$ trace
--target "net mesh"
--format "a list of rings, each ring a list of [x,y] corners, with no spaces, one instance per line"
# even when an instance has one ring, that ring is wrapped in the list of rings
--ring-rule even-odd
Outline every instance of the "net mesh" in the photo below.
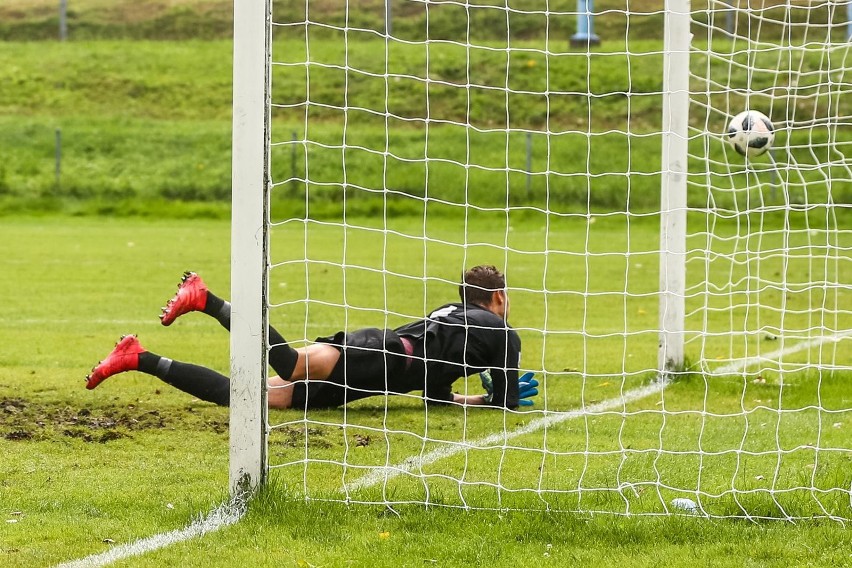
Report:
[[[273,476],[304,498],[393,505],[405,503],[488,509],[542,509],[654,515],[674,512],[750,518],[852,517],[849,381],[852,377],[852,157],[852,88],[846,13],[840,3],[693,2],[687,184],[685,370],[669,383],[658,380],[661,139],[663,84],[663,4],[588,4],[602,45],[574,44],[578,12],[575,2],[506,2],[372,2],[273,2],[271,84],[270,322],[297,347],[342,330],[397,327],[455,299],[462,270],[476,264],[495,264],[507,274],[512,324],[522,337],[522,371],[535,371],[542,385],[534,406],[512,410],[485,410],[469,406],[425,407],[420,393],[376,396],[336,409],[271,411],[268,460]],[[769,115],[777,131],[772,151],[761,157],[743,159],[725,142],[728,120],[746,108]],[[461,395],[483,392],[477,376],[455,383]]]

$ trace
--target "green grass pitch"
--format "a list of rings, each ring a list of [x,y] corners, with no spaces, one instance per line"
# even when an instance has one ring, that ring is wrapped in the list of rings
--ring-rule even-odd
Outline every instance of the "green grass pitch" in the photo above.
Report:
[[[458,441],[463,433],[471,441],[532,422],[539,416],[444,408],[425,417],[419,402],[404,399],[375,399],[344,410],[316,413],[308,425],[294,412],[272,412],[270,421],[279,425],[270,438],[272,482],[237,526],[121,562],[120,566],[332,566],[515,565],[519,563],[660,566],[697,562],[709,565],[845,565],[850,561],[847,529],[835,521],[751,522],[733,519],[552,513],[546,507],[654,514],[682,488],[700,485],[707,493],[738,487],[740,502],[756,515],[818,515],[820,504],[833,514],[849,516],[848,496],[794,492],[774,500],[758,490],[809,485],[849,488],[848,443],[848,375],[799,375],[780,388],[771,376],[766,385],[730,378],[707,380],[697,373],[667,388],[663,396],[649,396],[612,413],[569,420],[548,429],[512,438],[508,449],[475,449],[424,466],[425,481],[404,476],[349,494],[352,501],[429,501],[437,507],[343,505],[322,500],[344,498],[339,487],[363,475],[353,467],[389,464]],[[201,316],[186,317],[170,329],[161,328],[156,316],[185,268],[198,269],[214,290],[229,290],[229,225],[223,221],[171,221],[4,217],[0,242],[9,243],[0,262],[0,292],[7,305],[0,319],[4,351],[0,364],[0,514],[0,561],[6,566],[48,566],[110,549],[117,544],[181,528],[227,499],[227,411],[172,390],[154,378],[133,374],[113,378],[93,392],[83,389],[83,376],[122,333],[136,332],[153,351],[227,371],[229,338],[217,324]],[[281,225],[272,236],[277,283],[273,321],[290,338],[310,337],[344,326],[336,301],[343,297],[352,307],[348,326],[391,323],[453,294],[450,284],[435,281],[412,302],[407,278],[389,278],[389,320],[376,297],[374,274],[364,269],[384,254],[389,271],[402,274],[406,258],[421,270],[424,253],[430,266],[482,260],[505,265],[520,287],[541,281],[541,265],[520,246],[540,247],[545,236],[536,220],[513,219],[509,253],[474,244],[465,250],[447,245],[462,230],[454,220],[390,219],[389,248],[370,229],[376,221],[349,219],[349,229]],[[629,374],[653,359],[653,337],[636,334],[635,343],[547,341],[546,351],[533,330],[543,316],[533,294],[515,293],[512,319],[525,340],[524,356],[549,373],[538,409],[565,410],[607,399],[647,381],[647,376]],[[297,278],[292,261],[305,251],[305,239],[313,260],[339,261],[344,252],[350,268],[345,287],[318,262]],[[568,262],[550,262],[547,275],[566,289],[583,289],[587,275]],[[592,245],[616,244],[625,227],[607,223],[594,227]],[[740,514],[731,494],[701,501],[714,516]],[[631,251],[656,238],[656,225],[649,221],[631,226]],[[637,354],[626,364],[627,378],[605,372],[607,358],[626,349]],[[643,479],[658,475],[662,488],[637,484],[626,491],[577,493],[576,488],[611,487]],[[307,327],[304,305],[288,305],[286,298],[301,297],[304,285],[327,303],[310,306]],[[552,227],[547,236],[566,244],[587,230],[568,225]],[[471,242],[489,242],[506,227],[470,232]],[[563,318],[580,318],[569,303],[548,306]],[[655,284],[655,271],[632,282],[637,293]],[[428,233],[430,244],[404,242],[418,231]],[[455,507],[465,504],[498,508],[484,512]],[[396,430],[429,435],[428,443]],[[577,372],[585,349],[589,368]],[[733,448],[744,450],[736,456],[722,451]],[[604,325],[587,315],[588,325]],[[515,491],[538,486],[542,492]]]
[[[560,57],[574,31],[575,0],[550,0],[549,45],[540,43],[540,2],[513,0],[509,12],[446,2],[408,2],[394,7],[394,35],[416,43],[391,43],[372,33],[349,30],[345,52],[338,31],[311,32],[309,79],[301,33],[276,35],[275,65],[272,136],[273,221],[272,321],[288,338],[301,341],[345,327],[396,325],[452,298],[461,266],[490,261],[507,269],[513,287],[511,320],[524,337],[524,363],[545,378],[533,413],[514,414],[448,407],[428,412],[414,398],[371,399],[334,412],[271,412],[271,480],[239,523],[210,534],[114,563],[122,567],[348,566],[849,566],[849,528],[824,516],[850,517],[850,373],[804,372],[705,376],[696,369],[665,389],[621,405],[610,402],[649,383],[657,354],[658,226],[663,2],[631,4],[629,23],[621,1],[598,0],[596,29],[606,42],[586,57]],[[76,0],[69,4],[70,41],[57,43],[56,0],[0,2],[0,121],[0,418],[0,567],[53,566],[184,528],[228,499],[228,413],[136,373],[114,378],[92,393],[83,389],[83,376],[123,333],[135,333],[154,351],[228,372],[228,336],[210,319],[192,314],[165,330],[155,317],[185,268],[196,269],[223,296],[229,290],[233,2],[222,0]],[[713,209],[722,216],[690,214],[690,249],[724,252],[728,257],[689,255],[688,329],[687,353],[712,368],[796,345],[779,330],[852,330],[849,288],[798,286],[806,282],[848,283],[852,189],[843,153],[852,129],[825,127],[778,131],[779,161],[798,165],[776,174],[765,159],[746,168],[721,139],[725,115],[690,125],[690,164],[689,207]],[[814,29],[833,17],[835,44],[823,49],[743,50],[741,43],[713,37],[714,50],[732,49],[732,59],[706,57],[697,34],[693,92],[704,93],[703,73],[760,91],[795,90],[795,104],[773,108],[776,123],[850,115],[851,98],[839,96],[838,62],[848,55],[842,11],[829,6],[789,10],[770,1],[760,23],[761,38]],[[385,1],[311,2],[311,18],[383,31]],[[787,353],[788,366],[816,360],[849,368],[849,338]],[[698,497],[710,518],[661,515],[674,497]],[[431,32],[450,38],[472,32],[476,50],[441,41],[422,44],[426,8]],[[742,107],[746,93],[724,90],[702,101],[722,110]],[[471,83],[509,87],[514,91],[455,89],[468,58]],[[303,18],[306,3],[276,2],[276,19]],[[504,115],[525,132],[474,130]],[[743,514],[824,518],[793,523],[739,519]],[[703,304],[700,282],[706,272],[711,287],[736,286]],[[425,117],[427,99],[433,123],[427,132],[395,117]],[[308,125],[296,104],[309,90],[315,105]],[[696,23],[712,17],[699,0],[692,4]],[[748,331],[766,330],[729,339],[732,320]],[[755,203],[785,209],[776,215],[753,210]],[[61,173],[54,160],[58,132],[62,140]],[[479,393],[477,379],[457,387]],[[600,412],[567,415],[584,405]],[[400,466],[384,481],[383,466]],[[788,287],[750,285],[782,280]],[[387,88],[385,68],[398,78]],[[422,81],[427,58],[432,82]]]

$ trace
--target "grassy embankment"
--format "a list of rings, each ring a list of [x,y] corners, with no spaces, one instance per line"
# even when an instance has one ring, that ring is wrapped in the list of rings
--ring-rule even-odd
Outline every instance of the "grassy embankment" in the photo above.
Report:
[[[386,43],[369,32],[351,32],[345,45],[335,32],[312,32],[310,76],[302,66],[275,66],[273,101],[286,106],[273,111],[273,176],[278,216],[305,215],[306,202],[312,217],[339,215],[346,197],[348,211],[369,214],[385,208],[393,212],[422,214],[422,203],[406,196],[432,197],[432,216],[458,210],[438,203],[470,203],[486,207],[524,206],[563,211],[652,209],[658,201],[660,161],[661,58],[659,41],[641,27],[633,28],[627,44],[612,39],[589,55],[567,49],[568,25],[555,26],[545,43],[522,24],[513,27],[512,53],[507,57],[498,27],[482,35],[480,46],[469,51],[444,41],[430,44]],[[2,151],[5,158],[0,168],[0,200],[4,211],[58,211],[171,215],[227,215],[230,186],[231,46],[227,39],[164,41],[173,26],[162,25],[162,36],[134,32],[188,10],[197,22],[213,22],[223,11],[189,2],[171,8],[128,14],[126,28],[112,28],[121,37],[156,37],[159,41],[6,42],[0,56]],[[707,161],[692,159],[691,204],[742,208],[748,198],[774,204],[823,201],[831,178],[834,202],[849,202],[851,189],[828,141],[842,149],[847,133],[823,128],[779,131],[777,158],[785,167],[775,176],[765,158],[756,163],[757,177],[745,171],[742,159],[727,150],[717,135],[725,128],[726,116],[746,104],[737,97],[713,102],[721,111],[693,122],[691,149],[696,156],[709,152]],[[816,93],[816,84],[827,79],[821,52],[793,52],[790,65],[801,70],[796,85],[796,104],[786,105],[778,75],[768,71],[778,64],[776,53],[764,53],[750,65],[729,67],[712,60],[713,73],[735,86],[751,84],[755,105],[770,111],[779,126],[832,111],[848,116],[848,101],[839,99],[830,107],[831,92]],[[103,31],[125,4],[103,11],[94,1],[77,6],[77,38],[115,37]],[[287,28],[279,32],[275,59],[281,63],[304,60],[304,38]],[[398,37],[413,39],[417,14],[399,14]],[[357,14],[364,29],[378,29],[380,18],[367,6]],[[430,30],[447,30],[437,9],[430,18]],[[60,130],[62,149],[61,173],[56,173],[56,135]],[[338,22],[340,13],[322,14],[316,6],[317,19]],[[34,16],[20,19],[18,30],[37,24]],[[314,102],[308,122],[300,101]],[[707,66],[700,55],[694,56],[696,70]],[[220,36],[198,27],[196,36]],[[391,81],[372,74],[391,72]],[[428,63],[430,85],[422,81]],[[713,49],[727,49],[717,39]],[[177,35],[192,36],[193,27]]]

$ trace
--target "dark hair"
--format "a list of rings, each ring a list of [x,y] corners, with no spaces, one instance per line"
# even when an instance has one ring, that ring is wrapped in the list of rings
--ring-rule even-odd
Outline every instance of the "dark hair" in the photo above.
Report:
[[[491,303],[493,292],[506,289],[505,275],[492,265],[479,265],[471,268],[464,273],[462,281],[459,287],[459,294],[460,298],[463,303],[471,303],[483,306],[487,306]]]

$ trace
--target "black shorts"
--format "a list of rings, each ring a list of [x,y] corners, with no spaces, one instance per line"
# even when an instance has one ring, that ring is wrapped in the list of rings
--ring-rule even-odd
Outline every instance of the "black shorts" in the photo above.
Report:
[[[392,329],[367,328],[350,333],[340,332],[333,336],[318,338],[317,341],[333,345],[340,350],[341,356],[327,380],[295,381],[293,392],[292,409],[335,408],[356,400],[372,396],[404,393],[414,389],[407,387],[404,379],[408,360],[402,340]]]

